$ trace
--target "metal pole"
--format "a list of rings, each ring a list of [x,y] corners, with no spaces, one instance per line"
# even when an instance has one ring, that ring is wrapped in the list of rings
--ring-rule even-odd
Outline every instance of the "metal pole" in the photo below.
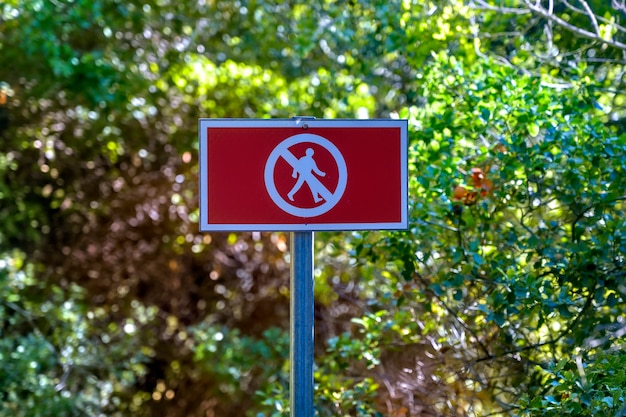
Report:
[[[290,417],[314,417],[314,404],[313,397],[314,391],[313,378],[314,356],[314,321],[313,240],[313,232],[291,232],[290,240],[291,248],[290,316]]]

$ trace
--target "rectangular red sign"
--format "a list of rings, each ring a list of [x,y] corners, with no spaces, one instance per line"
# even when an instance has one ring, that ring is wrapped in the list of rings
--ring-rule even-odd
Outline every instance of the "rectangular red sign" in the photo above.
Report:
[[[331,120],[295,118],[288,119],[199,119],[200,231],[294,231],[407,229],[407,120]]]

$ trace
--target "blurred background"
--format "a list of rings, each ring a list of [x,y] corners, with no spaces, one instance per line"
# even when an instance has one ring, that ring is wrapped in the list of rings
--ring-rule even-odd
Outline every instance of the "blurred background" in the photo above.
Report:
[[[322,118],[404,118],[409,120],[410,228],[403,232],[315,233],[316,407],[318,416],[626,416],[626,379],[626,166],[624,71],[626,51],[626,7],[623,1],[432,0],[292,1],[265,0],[5,0],[0,3],[0,416],[160,416],[165,417],[288,416],[289,247],[286,233],[198,233],[198,117],[285,118],[304,114]]]

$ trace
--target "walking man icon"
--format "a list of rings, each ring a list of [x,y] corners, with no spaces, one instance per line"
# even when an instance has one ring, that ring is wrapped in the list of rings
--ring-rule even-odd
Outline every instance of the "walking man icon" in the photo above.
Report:
[[[306,183],[311,191],[315,204],[325,199],[324,196],[330,192],[324,187],[324,185],[315,178],[314,173],[319,176],[323,177],[327,174],[320,170],[313,158],[314,152],[313,148],[307,148],[304,156],[298,159],[296,163],[293,166],[293,172],[292,177],[297,179],[297,181],[292,188],[288,195],[289,200],[294,201],[294,194]]]

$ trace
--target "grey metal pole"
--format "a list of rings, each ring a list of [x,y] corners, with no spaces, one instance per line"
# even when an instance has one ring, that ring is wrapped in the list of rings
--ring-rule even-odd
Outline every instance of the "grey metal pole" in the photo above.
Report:
[[[314,417],[314,403],[313,399],[314,389],[313,378],[314,356],[314,309],[313,250],[313,232],[291,232],[290,240],[291,248],[290,316],[290,417]]]

